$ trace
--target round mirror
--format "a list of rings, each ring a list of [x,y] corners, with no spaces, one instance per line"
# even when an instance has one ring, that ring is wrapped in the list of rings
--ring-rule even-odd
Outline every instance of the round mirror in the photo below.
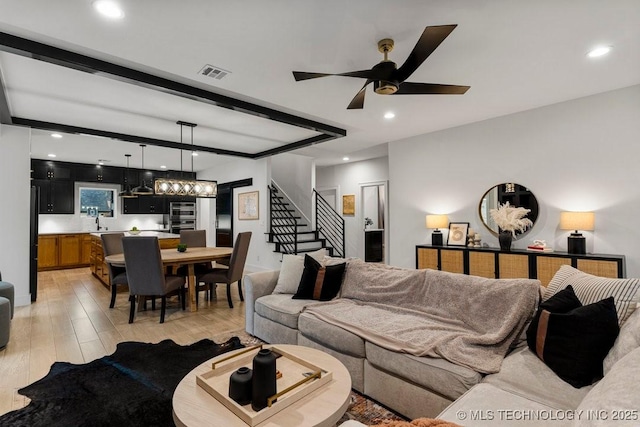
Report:
[[[479,204],[479,214],[482,221],[485,226],[493,235],[497,236],[499,232],[499,228],[492,219],[490,213],[490,209],[495,209],[508,201],[511,206],[518,207],[522,207],[530,210],[526,217],[532,221],[534,225],[538,217],[539,208],[537,200],[531,191],[527,188],[519,184],[513,183],[504,183],[495,186],[488,190],[482,197]],[[533,227],[533,225],[523,232],[516,231],[515,239],[519,239]]]

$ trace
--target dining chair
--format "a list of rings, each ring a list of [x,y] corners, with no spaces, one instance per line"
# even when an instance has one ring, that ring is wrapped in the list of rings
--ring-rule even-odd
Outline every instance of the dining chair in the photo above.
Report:
[[[136,297],[161,297],[161,306],[160,323],[164,323],[166,307],[166,297],[178,293],[182,304],[182,310],[185,310],[185,278],[180,276],[166,275],[164,273],[160,249],[157,237],[123,237],[122,243],[129,286],[131,307],[130,312],[129,323],[133,323]]]
[[[111,299],[109,308],[114,308],[115,304],[118,285],[128,285],[126,271],[126,267],[113,266],[107,263],[111,293]],[[124,233],[101,233],[101,239],[103,248],[104,256],[119,254],[123,253],[122,244],[122,238],[124,237]]]
[[[230,288],[232,283],[237,281],[240,300],[244,301],[241,281],[244,268],[246,261],[250,241],[252,233],[250,232],[238,233],[230,259],[230,263],[228,268],[214,268],[202,275],[198,276],[196,281],[198,284],[196,288],[196,304],[198,300],[198,294],[200,290],[210,290],[215,289],[216,284],[224,282],[227,286],[227,296],[229,307],[233,308]],[[203,282],[205,285],[198,285]]]
[[[206,247],[206,230],[180,230],[180,244],[186,244],[187,248],[194,247]],[[212,267],[211,262],[206,262],[200,263],[194,265],[195,274],[197,275],[207,273]],[[177,271],[177,275],[187,276],[187,266],[181,266]]]

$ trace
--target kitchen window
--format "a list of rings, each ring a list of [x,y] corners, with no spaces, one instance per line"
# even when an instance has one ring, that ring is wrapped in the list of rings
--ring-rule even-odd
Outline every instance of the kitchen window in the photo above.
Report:
[[[116,190],[107,188],[99,188],[79,187],[80,214],[90,217],[96,217],[99,215],[106,217],[113,217],[115,205],[114,203],[116,196]]]

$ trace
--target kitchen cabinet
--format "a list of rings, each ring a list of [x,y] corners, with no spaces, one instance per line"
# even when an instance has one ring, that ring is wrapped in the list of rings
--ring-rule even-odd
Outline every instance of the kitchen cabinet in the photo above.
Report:
[[[47,179],[33,179],[33,185],[39,188],[39,213],[48,214],[73,214],[75,206],[74,203],[75,199],[74,194],[74,181]]]
[[[58,162],[34,159],[32,162],[32,178],[37,179],[44,179],[73,180],[73,164],[62,162]]]
[[[91,254],[90,237],[88,233],[82,233],[74,234],[68,233],[66,234],[40,235],[38,238],[38,270],[49,270],[89,266]]]
[[[140,196],[136,198],[122,198],[122,214],[168,214],[169,212],[167,197],[161,196]]]
[[[100,165],[91,165],[79,164],[74,167],[74,177],[75,181],[86,182],[93,182],[116,183],[120,184],[123,182],[124,174],[123,168]]]
[[[421,245],[416,245],[416,268],[420,269],[427,268],[491,278],[531,278],[540,280],[542,286],[547,286],[555,274],[562,265],[569,265],[587,273],[603,277],[616,278],[625,277],[625,255],[587,254],[582,255],[559,252],[552,252],[542,253],[523,250],[512,250],[508,252],[504,252],[496,248],[475,248]]]

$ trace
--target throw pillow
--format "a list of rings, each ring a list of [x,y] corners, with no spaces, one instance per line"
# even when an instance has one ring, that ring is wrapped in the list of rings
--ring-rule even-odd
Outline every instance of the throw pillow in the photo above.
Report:
[[[614,343],[619,331],[618,321],[613,296],[589,305],[582,305],[576,295],[572,287],[568,286],[541,304],[527,331],[527,341],[530,349],[551,369],[563,380],[577,388],[589,385],[603,376],[603,360]]]
[[[304,257],[300,255],[293,255],[285,254],[282,259],[282,263],[276,286],[273,292],[275,294],[295,294],[298,288],[304,269]],[[307,254],[320,262],[326,255],[326,249],[321,249]]]
[[[347,263],[336,264],[336,265],[325,266],[306,254],[304,261],[304,269],[298,289],[292,299],[310,299],[322,301],[328,301],[334,298],[339,292]]]
[[[571,285],[582,304],[590,304],[612,296],[616,306],[618,317],[620,327],[635,309],[638,302],[640,302],[640,279],[636,278],[626,279],[614,279],[595,276],[580,271],[568,265],[563,265],[554,276],[547,287],[543,299],[546,300],[559,291]]]
[[[640,347],[640,310],[636,310],[627,320],[620,329],[620,332],[616,341],[604,360],[603,366],[605,376],[619,360],[631,352]]]

